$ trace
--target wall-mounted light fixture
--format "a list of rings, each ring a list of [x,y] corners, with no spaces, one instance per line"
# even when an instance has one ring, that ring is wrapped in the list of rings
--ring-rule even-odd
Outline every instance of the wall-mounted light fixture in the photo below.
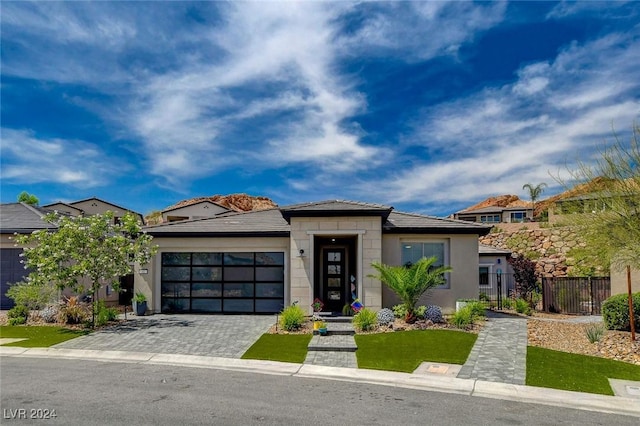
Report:
[[[304,249],[300,249],[299,252],[299,257],[304,257]]]

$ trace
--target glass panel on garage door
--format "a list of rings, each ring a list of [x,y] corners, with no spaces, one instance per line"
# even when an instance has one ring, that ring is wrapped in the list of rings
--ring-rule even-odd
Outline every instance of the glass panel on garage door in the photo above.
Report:
[[[162,312],[223,313],[276,313],[282,310],[284,303],[284,252],[241,252],[211,253],[207,252],[189,253],[172,253],[162,253],[161,290]]]

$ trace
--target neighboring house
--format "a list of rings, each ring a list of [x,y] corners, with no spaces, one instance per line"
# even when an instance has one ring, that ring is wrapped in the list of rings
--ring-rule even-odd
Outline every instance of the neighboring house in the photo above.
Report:
[[[16,246],[14,239],[14,234],[29,234],[37,230],[52,230],[56,228],[42,219],[49,211],[42,208],[33,206],[23,203],[11,203],[7,204],[0,204],[0,310],[11,309],[14,305],[14,301],[6,296],[6,292],[12,284],[22,281],[28,273],[21,262],[22,249]]]
[[[98,214],[103,214],[110,210],[114,215],[114,222],[118,222],[121,217],[127,212],[132,213],[139,219],[140,223],[144,224],[144,218],[141,214],[101,199],[94,197],[69,203],[57,202],[43,206],[42,208],[51,211],[56,211],[74,216],[84,215],[88,216]]]
[[[174,207],[170,207],[162,211],[162,221],[163,223],[212,217],[222,213],[230,212],[231,210],[219,204],[209,200],[202,200],[186,205],[181,205]]]
[[[453,219],[482,223],[488,224],[507,223],[519,223],[531,221],[533,217],[533,208],[524,206],[514,206],[508,207],[492,206],[469,210],[464,210],[454,213]]]
[[[112,203],[94,197],[70,203],[57,202],[40,207],[19,203],[0,204],[0,253],[1,264],[0,275],[1,309],[10,309],[14,305],[12,300],[5,296],[10,285],[22,281],[28,273],[20,262],[22,249],[16,246],[12,238],[14,233],[23,234],[29,234],[36,230],[44,229],[55,230],[55,226],[44,221],[43,216],[54,211],[71,216],[102,214],[108,211],[114,212],[114,221],[121,217],[127,212],[133,212],[144,224],[142,215]],[[120,286],[126,291],[119,294],[113,290],[110,286],[106,286],[100,290],[98,297],[109,305],[129,304],[133,293],[133,274],[121,278]],[[65,291],[64,295],[71,295],[71,291]]]
[[[511,257],[512,251],[501,249],[490,246],[479,244],[479,292],[490,299],[494,301],[500,298],[509,296],[511,291],[515,289],[515,283],[513,277],[513,270],[507,259]],[[498,280],[500,285],[500,291],[498,288]]]
[[[365,306],[377,310],[399,303],[395,295],[370,275],[375,274],[372,261],[398,266],[413,262],[424,256],[436,256],[439,264],[452,266],[453,271],[445,275],[446,283],[430,293],[428,303],[441,306],[446,313],[454,311],[456,298],[478,298],[478,237],[489,233],[490,227],[482,224],[397,212],[388,206],[348,201],[321,201],[259,211],[223,213],[211,218],[181,221],[144,227],[159,247],[158,253],[149,264],[136,266],[135,289],[147,295],[152,312],[274,313],[295,302],[311,313],[311,303],[316,297],[323,301],[325,311],[338,312],[358,298]]]

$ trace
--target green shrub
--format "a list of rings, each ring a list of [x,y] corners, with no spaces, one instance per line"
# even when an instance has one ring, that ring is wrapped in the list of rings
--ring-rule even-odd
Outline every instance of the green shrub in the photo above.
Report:
[[[475,321],[478,317],[482,317],[486,316],[486,309],[487,305],[483,302],[473,300],[475,301],[467,302],[467,304],[465,307],[471,310],[472,318],[473,316]]]
[[[353,318],[352,322],[353,322],[354,327],[360,331],[368,331],[374,329],[377,325],[377,313],[367,308],[362,308]]]
[[[393,313],[396,318],[405,318],[405,317],[407,313],[407,309],[405,305],[403,304],[397,304],[399,305],[394,305],[392,308]]]
[[[26,306],[22,305],[16,305],[8,311],[7,316],[9,325],[20,325],[26,323],[29,315],[29,310]]]
[[[613,330],[630,330],[630,322],[628,298],[628,294],[619,294],[610,297],[602,303],[601,310],[604,322],[607,328]],[[632,294],[632,299],[634,315],[636,327],[640,324],[640,292]]]
[[[514,302],[512,298],[510,298],[506,297],[502,299],[502,305],[503,309],[513,309],[514,305]]]
[[[472,324],[473,324],[474,320],[473,311],[467,305],[454,313],[450,321],[458,328],[462,329],[467,327]]]
[[[306,320],[304,311],[297,305],[290,305],[283,309],[280,315],[279,320],[279,324],[284,330],[291,331],[299,329],[304,324]]]
[[[117,320],[118,312],[117,308],[112,307],[110,308],[106,306],[104,301],[101,300],[97,302],[96,310],[95,325],[98,326],[102,326],[106,324],[111,321]]]
[[[490,302],[490,299],[486,292],[481,292],[479,295],[479,300],[485,302]]]
[[[57,294],[57,290],[55,286],[48,284],[44,285],[27,282],[20,282],[10,286],[6,293],[6,295],[14,301],[16,305],[23,305],[32,310],[41,310],[55,300]]]
[[[600,323],[591,324],[585,328],[585,332],[588,339],[590,343],[599,342],[603,336],[606,330],[604,324]]]
[[[419,306],[415,309],[415,314],[417,318],[424,319],[426,311],[427,311],[427,307],[423,305]]]
[[[519,298],[515,300],[515,308],[516,312],[523,314],[529,315],[533,314],[529,303],[526,299]]]

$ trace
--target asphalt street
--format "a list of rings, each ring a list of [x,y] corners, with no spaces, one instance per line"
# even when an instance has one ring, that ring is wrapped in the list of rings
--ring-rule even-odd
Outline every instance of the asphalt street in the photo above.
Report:
[[[264,425],[366,425],[432,425],[602,425],[638,425],[638,418],[557,407],[361,383],[195,368],[131,363],[120,363],[74,360],[1,357],[0,362],[2,424],[108,425],[173,425],[177,424]]]

